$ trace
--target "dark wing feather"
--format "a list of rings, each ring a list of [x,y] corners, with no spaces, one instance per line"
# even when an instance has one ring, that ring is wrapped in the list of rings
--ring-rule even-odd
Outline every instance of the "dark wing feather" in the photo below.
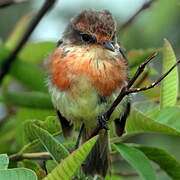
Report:
[[[127,118],[130,112],[131,107],[131,103],[129,95],[126,99],[126,103],[125,101],[123,111],[119,118],[115,119],[114,121],[116,134],[119,136],[122,136],[123,133],[125,128]],[[119,50],[121,54],[125,60],[128,66],[128,60],[126,56],[120,47]]]
[[[62,115],[59,110],[56,110],[58,118],[59,118],[63,134],[65,138],[70,137],[72,132],[73,126],[74,125],[63,116]],[[63,41],[61,38],[57,43],[57,47],[59,47],[63,42]]]
[[[124,132],[125,127],[127,118],[130,112],[131,105],[130,101],[127,100],[127,102],[125,102],[124,109],[124,113],[123,111],[121,116],[120,114],[120,117],[114,120],[116,134],[119,136],[123,136],[122,135]]]
[[[73,124],[64,117],[62,115],[59,110],[56,110],[58,117],[60,121],[63,134],[65,138],[70,137],[73,129]]]

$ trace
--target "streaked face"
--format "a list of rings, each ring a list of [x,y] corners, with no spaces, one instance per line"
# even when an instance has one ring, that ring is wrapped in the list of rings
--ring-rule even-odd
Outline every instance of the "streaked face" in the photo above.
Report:
[[[64,43],[78,45],[87,45],[95,47],[96,44],[99,48],[101,47],[111,51],[114,51],[119,48],[119,47],[116,41],[116,24],[112,17],[112,16],[109,11],[105,11],[107,10],[101,12],[97,11],[87,10],[89,11],[84,11],[79,15],[73,18],[71,22],[64,33],[63,39]]]

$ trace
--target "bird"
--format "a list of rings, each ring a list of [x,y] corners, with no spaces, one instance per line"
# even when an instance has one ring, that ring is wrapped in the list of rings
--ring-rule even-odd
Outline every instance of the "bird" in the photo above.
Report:
[[[47,83],[53,104],[61,124],[63,135],[67,138],[72,136],[73,127],[81,127],[82,138],[81,143],[86,142],[92,134],[98,123],[101,124],[98,118],[103,112],[105,112],[116,98],[121,90],[128,83],[128,63],[126,58],[122,52],[120,46],[117,42],[117,24],[109,10],[100,11],[89,9],[85,9],[71,19],[64,32],[61,39],[58,41],[57,46],[48,59],[47,68],[48,74]],[[99,137],[97,141],[82,166],[83,172],[88,176],[97,176],[105,177],[108,172],[110,172],[110,158],[109,133],[108,128],[102,128],[99,133]],[[116,133],[120,136],[126,119],[130,110],[130,102],[129,98],[125,98],[121,104],[119,104],[111,116],[110,121],[106,123],[114,121]]]

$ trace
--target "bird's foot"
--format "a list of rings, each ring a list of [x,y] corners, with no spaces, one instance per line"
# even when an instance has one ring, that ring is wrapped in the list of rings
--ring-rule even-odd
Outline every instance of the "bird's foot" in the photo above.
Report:
[[[98,125],[100,129],[102,129],[109,130],[108,123],[108,119],[106,113],[101,114],[103,115],[98,116],[97,121],[98,119]]]

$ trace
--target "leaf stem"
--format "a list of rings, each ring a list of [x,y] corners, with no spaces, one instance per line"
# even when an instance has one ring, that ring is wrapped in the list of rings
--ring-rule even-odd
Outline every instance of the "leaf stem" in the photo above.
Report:
[[[20,161],[24,159],[40,160],[50,160],[52,159],[49,153],[47,152],[38,152],[36,153],[30,153],[18,154],[20,153],[10,155],[9,158],[10,161],[16,161],[14,162],[19,161]]]

